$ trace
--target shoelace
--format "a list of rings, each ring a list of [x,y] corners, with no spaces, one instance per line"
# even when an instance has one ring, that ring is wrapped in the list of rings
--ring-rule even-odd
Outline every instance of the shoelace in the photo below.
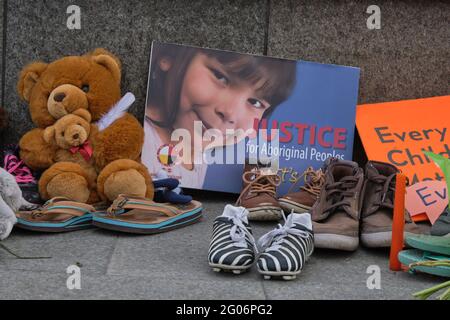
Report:
[[[341,181],[329,184],[325,186],[325,189],[328,193],[326,198],[332,198],[332,204],[328,207],[324,209],[324,212],[333,212],[339,207],[351,206],[349,199],[345,200],[346,197],[351,197],[354,195],[354,191],[348,190],[355,187],[358,181],[356,177],[352,176],[348,176],[341,179]]]
[[[378,208],[382,207],[390,209],[393,209],[394,205],[393,206],[393,201],[395,193],[396,173],[387,176],[381,175],[375,175],[368,178],[371,181],[379,185],[376,192],[382,191],[382,195],[381,198],[374,202],[374,206],[368,210],[367,215],[372,214],[378,210]],[[405,209],[405,221],[410,222],[412,221],[409,215]],[[380,189],[381,184],[382,188]]]
[[[392,209],[393,207],[393,196],[395,193],[395,178],[396,174],[394,173],[389,176],[377,175],[367,178],[378,185],[377,192],[382,192],[382,196],[378,201],[374,202],[375,206],[380,207],[386,207]],[[375,208],[370,211],[376,211],[377,208]],[[378,187],[382,185],[381,189]]]
[[[30,169],[23,162],[23,160],[19,160],[15,155],[9,154],[4,157],[4,169],[14,176],[17,183],[34,183],[36,182],[32,174]]]
[[[303,176],[304,185],[299,188],[317,197],[320,195],[321,189],[325,181],[325,175],[321,169],[317,170],[314,170],[313,167],[308,167],[304,172],[290,188],[287,193],[290,193],[301,179]]]
[[[291,235],[298,236],[306,239],[311,235],[306,231],[295,228],[295,224],[293,219],[294,215],[292,212],[287,218],[287,220],[283,212],[283,217],[285,221],[284,226],[278,224],[277,228],[267,233],[261,237],[258,241],[258,245],[261,249],[261,253],[267,250],[276,250],[280,249],[281,245],[286,237],[286,236]]]
[[[236,202],[236,205],[238,205],[245,194],[249,191],[252,193],[258,194],[263,193],[267,193],[275,197],[276,195],[276,187],[281,184],[281,179],[277,174],[269,175],[262,174],[258,171],[248,171],[243,174],[243,181],[248,184],[242,191],[239,197]]]
[[[233,244],[237,247],[243,248],[247,248],[246,234],[249,236],[250,240],[254,246],[254,249],[256,249],[255,241],[253,237],[250,233],[246,233],[247,228],[244,223],[248,224],[248,219],[245,213],[246,209],[242,207],[242,209],[236,212],[231,216],[226,217],[233,225],[230,230],[230,234],[231,238],[235,243]]]

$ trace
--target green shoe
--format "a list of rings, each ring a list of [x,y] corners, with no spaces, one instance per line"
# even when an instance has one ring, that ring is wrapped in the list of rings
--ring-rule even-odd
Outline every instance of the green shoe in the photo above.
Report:
[[[407,249],[409,250],[404,250],[399,253],[398,258],[402,264],[410,267],[409,271],[413,273],[417,271],[438,276],[450,278],[450,257],[436,254],[428,252],[424,252],[416,249]]]
[[[446,209],[439,217],[435,222],[432,227],[430,233],[431,235],[438,236],[450,236],[450,209],[446,207]]]

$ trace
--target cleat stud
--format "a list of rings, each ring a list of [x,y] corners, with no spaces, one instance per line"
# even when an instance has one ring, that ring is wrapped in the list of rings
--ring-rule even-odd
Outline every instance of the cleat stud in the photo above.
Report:
[[[264,279],[266,280],[270,280],[271,278],[271,276],[269,275],[264,275]]]

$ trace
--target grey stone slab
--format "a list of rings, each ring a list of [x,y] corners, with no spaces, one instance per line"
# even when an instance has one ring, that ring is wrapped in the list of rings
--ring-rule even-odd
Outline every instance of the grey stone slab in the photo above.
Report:
[[[389,269],[389,250],[368,250],[360,247],[356,252],[349,253],[326,250],[316,250],[302,272],[294,282],[266,281],[263,284],[268,299],[304,299],[412,299],[411,294],[443,282],[442,278],[422,274],[413,275],[403,272],[394,272]],[[367,273],[368,266],[378,266],[380,271],[380,289],[368,289],[366,280],[374,273]]]
[[[173,231],[150,236],[140,236],[120,235],[108,268],[108,275],[125,275],[140,276],[144,275],[158,279],[167,279],[174,278],[178,279],[215,280],[219,279],[232,282],[244,279],[248,282],[250,286],[255,285],[260,286],[258,275],[254,271],[237,277],[227,273],[216,273],[212,271],[207,262],[208,247],[214,218],[221,214],[225,205],[228,201],[218,200],[213,194],[209,200],[199,199],[204,203],[203,218],[201,222]]]
[[[35,60],[51,61],[65,55],[82,54],[96,47],[105,47],[119,56],[123,63],[123,92],[130,91],[134,93],[137,99],[130,111],[143,120],[151,40],[180,43],[253,53],[263,53],[266,16],[266,2],[256,1],[198,1],[192,2],[179,0],[165,1],[94,1],[80,0],[75,3],[81,8],[81,30],[67,30],[66,23],[68,16],[66,9],[74,1],[32,1],[17,0],[8,2],[6,73],[7,83],[4,102],[12,115],[12,130],[5,135],[8,142],[16,142],[20,136],[32,127],[26,104],[19,99],[15,89],[18,73],[25,64]]]
[[[228,282],[219,280],[211,281],[184,279],[150,279],[146,277],[124,276],[94,276],[86,275],[81,269],[81,289],[68,290],[66,283],[68,274],[62,272],[46,273],[17,271],[13,272],[0,271],[0,295],[2,299],[36,299],[40,300],[57,299],[118,299],[122,300],[133,299],[176,299],[180,300],[195,299],[224,299],[228,300],[249,299],[261,300],[265,298],[262,286],[249,286],[245,281],[236,281]]]
[[[117,236],[113,234],[105,234],[102,230],[92,229],[67,233],[53,234],[44,234],[33,232],[24,231],[16,228],[8,239],[1,243],[15,253],[23,257],[50,257],[50,259],[18,259],[0,248],[0,271],[14,271],[65,272],[68,266],[76,264],[80,264],[81,268],[88,274],[93,275],[98,275],[105,274],[109,263],[112,252],[117,240]]]
[[[450,35],[447,18],[450,13],[450,5],[446,1],[376,1],[381,10],[381,30],[369,30],[365,24],[369,15],[365,12],[372,1],[347,1],[343,2],[323,1],[271,1],[268,47],[269,54],[282,57],[348,65],[361,67],[359,103],[368,103],[444,95],[448,95],[448,72],[450,65],[450,45],[448,40]]]

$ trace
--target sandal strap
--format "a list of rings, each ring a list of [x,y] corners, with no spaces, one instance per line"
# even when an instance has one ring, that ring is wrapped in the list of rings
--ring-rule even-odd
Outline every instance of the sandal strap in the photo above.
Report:
[[[82,216],[90,212],[94,212],[95,210],[93,206],[87,204],[71,201],[66,198],[60,197],[49,199],[41,209],[33,210],[32,214],[33,216],[40,215],[51,215],[66,214],[74,216]]]
[[[108,213],[113,214],[117,214],[117,210],[118,211],[122,209],[127,210],[131,210],[135,209],[144,211],[145,212],[153,213],[155,212],[164,214],[167,216],[172,217],[180,214],[176,208],[166,204],[156,203],[152,200],[146,198],[133,196],[119,195],[113,203],[108,209]]]

